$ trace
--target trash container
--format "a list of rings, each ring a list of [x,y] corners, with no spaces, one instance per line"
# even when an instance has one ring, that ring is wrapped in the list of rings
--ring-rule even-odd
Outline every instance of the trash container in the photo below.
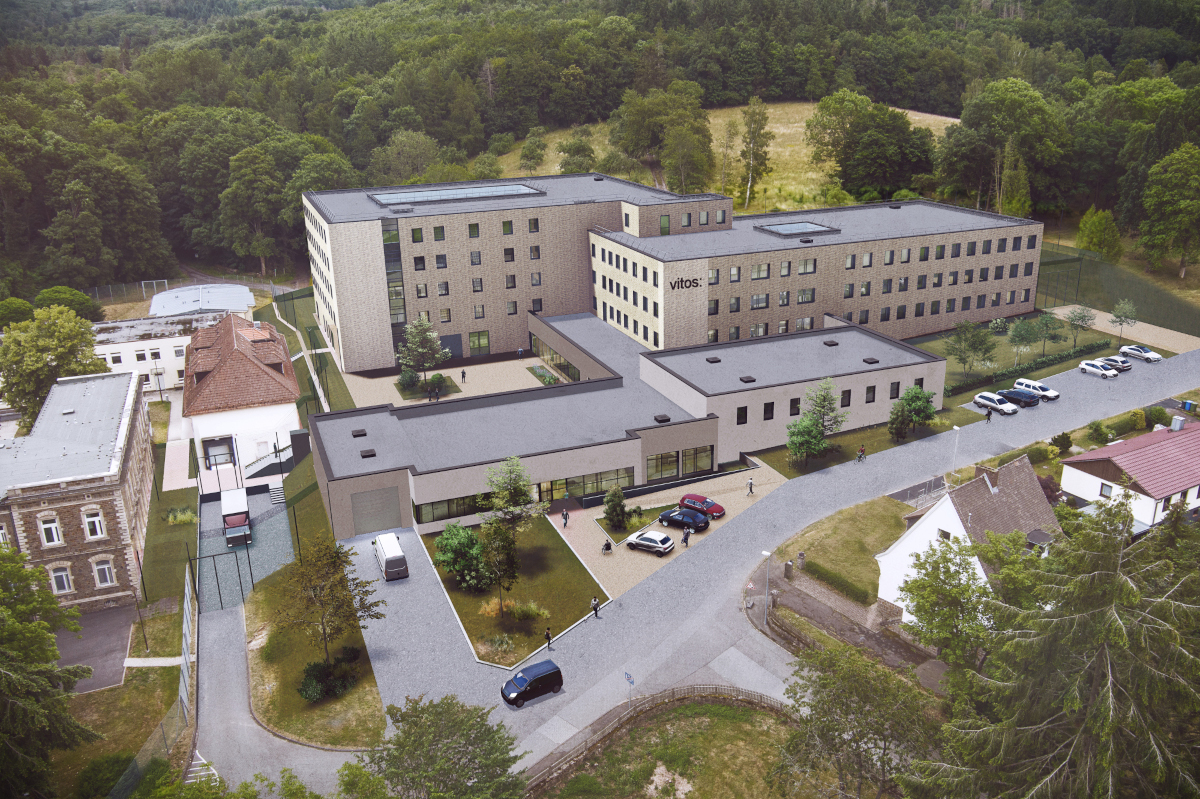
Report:
[[[785,561],[784,568],[784,576],[786,580],[791,581],[793,578],[793,570],[794,566],[793,561]]]

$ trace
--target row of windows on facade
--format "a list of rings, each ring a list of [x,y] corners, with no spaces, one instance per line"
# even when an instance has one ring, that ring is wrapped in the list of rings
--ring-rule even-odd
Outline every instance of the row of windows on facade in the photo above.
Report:
[[[90,510],[82,512],[82,518],[85,534],[87,540],[95,540],[107,537],[106,527],[102,513],[98,510]],[[64,541],[58,518],[54,515],[39,519],[39,524],[44,547],[63,545]]]
[[[601,287],[621,300],[630,302],[630,290],[628,286],[624,286],[601,274]],[[650,300],[644,293],[641,297],[641,311],[651,313],[657,319],[659,315],[659,302]],[[636,309],[639,305],[639,293],[634,289],[632,303]]]
[[[671,231],[671,218],[669,214],[660,215],[660,235],[669,235]],[[693,215],[690,211],[680,215],[680,228],[690,228],[693,224]],[[710,211],[701,211],[696,214],[698,226],[706,226],[710,224]],[[726,211],[722,209],[711,213],[716,224],[724,224],[726,220]],[[630,213],[624,213],[624,227],[630,228]]]
[[[99,589],[116,586],[115,572],[111,559],[102,559],[92,562],[94,586]],[[65,566],[60,566],[50,569],[52,590],[55,595],[68,594],[75,591],[70,568]]]
[[[762,413],[762,421],[773,421],[775,414],[775,402],[764,402]],[[802,412],[802,399],[797,397],[789,399],[789,416],[799,416]],[[743,425],[748,423],[748,406],[738,406],[736,410],[736,425]],[[840,407],[847,408],[852,406],[853,398],[853,393],[851,389],[841,390]],[[876,402],[876,385],[866,386],[864,392],[865,398],[864,403],[868,404]],[[895,400],[900,398],[900,381],[890,382],[889,391],[889,399]],[[923,390],[924,386],[924,378],[916,378],[912,384]]]
[[[932,249],[934,261],[946,258],[948,250],[950,259],[963,256],[963,246],[960,242],[949,245],[935,245]],[[873,253],[864,253],[860,259],[854,254],[846,256],[846,269],[854,269],[857,265],[867,269],[873,265]],[[1008,251],[1009,238],[996,239],[996,253],[1001,254]],[[992,254],[992,239],[982,240],[979,254],[984,256]],[[923,246],[918,249],[918,261],[923,262],[930,260],[931,247]],[[883,255],[883,265],[892,265],[896,257],[897,250],[886,250]],[[1024,238],[1026,251],[1036,249],[1037,234],[1031,234]],[[1011,252],[1019,252],[1022,248],[1023,236],[1016,236],[1011,238]],[[977,254],[976,241],[966,242],[965,255],[969,257]],[[911,249],[899,249],[900,263],[909,263],[911,259]]]
[[[307,220],[318,232],[322,240],[326,240],[326,232],[324,226],[313,212],[306,206],[304,206],[304,213]]]
[[[161,360],[161,349],[145,350],[135,351],[134,355],[137,362],[144,362],[148,360]],[[97,353],[98,357],[106,360],[114,365],[121,365],[123,357],[120,353]],[[174,357],[181,358],[185,356],[185,347],[173,347]]]
[[[637,280],[639,268],[637,262],[630,262],[628,258],[616,255],[613,251],[609,251],[601,246],[600,251],[600,261],[609,265],[620,271],[629,274],[632,267],[632,277]],[[644,283],[651,283],[655,287],[659,287],[659,275],[657,271],[651,271],[644,265],[641,269],[641,278]],[[591,257],[596,258],[596,246],[593,242],[591,246]],[[593,269],[593,283],[596,282],[597,272]]]
[[[452,311],[448,308],[438,309],[438,322],[447,323],[452,322]],[[485,304],[473,305],[473,319],[485,319]],[[536,298],[531,300],[530,311],[540,313],[543,309],[542,299]],[[506,315],[517,315],[518,311],[517,301],[508,301],[506,305]],[[431,310],[422,310],[418,312],[419,318],[425,321],[431,321]]]
[[[414,256],[413,261],[413,271],[424,271],[426,267],[426,256]],[[482,251],[470,251],[469,256],[470,266],[482,266]],[[436,269],[442,269],[448,268],[447,256],[443,254],[438,254],[434,256]],[[515,261],[515,248],[503,248],[502,253],[502,260],[507,263]],[[540,260],[540,246],[529,246],[529,260]]]
[[[750,280],[763,280],[771,278],[771,263],[751,265],[748,269]],[[992,267],[979,267],[979,279],[981,283],[988,280],[991,274],[995,280],[1003,279],[1005,272],[1005,264]],[[796,276],[816,273],[816,258],[797,262]],[[729,267],[728,279],[730,283],[742,282],[743,267]],[[792,261],[784,261],[779,264],[778,274],[779,278],[792,276]],[[708,285],[716,285],[720,283],[721,272],[720,268],[711,268],[709,272]],[[949,285],[957,285],[960,273],[957,269],[944,274]],[[962,271],[963,283],[973,283],[975,274],[975,269],[967,269]],[[942,287],[943,282],[943,272],[932,274],[932,288]],[[1010,279],[1017,277],[1020,270],[1020,264],[1013,263],[1007,267]],[[900,291],[908,290],[909,276],[896,278]],[[927,285],[927,275],[916,275],[918,289],[925,289]],[[1024,276],[1032,276],[1034,267],[1033,262],[1026,262],[1024,266]],[[885,294],[890,291],[894,279],[888,278],[883,281]],[[856,256],[848,256],[848,268],[854,268],[852,259]]]
[[[629,330],[631,326],[631,319],[628,314],[620,311],[614,306],[610,306],[605,301],[602,305],[602,318],[608,321],[612,321],[617,326]],[[651,343],[655,347],[659,347],[659,332],[653,331],[647,324],[640,324],[635,318],[632,322],[632,330],[634,337],[641,335],[644,341]],[[593,309],[596,310],[596,298],[593,296]],[[655,303],[656,312],[657,316],[657,303]]]
[[[1166,513],[1173,502],[1181,503],[1187,505],[1189,493],[1192,489],[1186,489],[1177,495],[1169,495],[1161,500],[1161,512]],[[1114,486],[1108,483],[1100,482],[1099,497],[1107,499],[1111,499],[1114,491]],[[1200,486],[1196,486],[1194,498],[1200,500]]]
[[[747,330],[750,338],[765,336],[769,334],[770,323],[764,322],[747,325]],[[804,317],[796,319],[791,330],[797,332],[814,329],[815,317]],[[728,341],[736,341],[741,339],[741,326],[731,326],[728,330]],[[777,334],[787,334],[791,324],[790,320],[780,320],[777,324]],[[718,343],[720,333],[719,329],[708,329],[707,334],[707,343]]]
[[[327,268],[329,267],[329,259],[323,248],[309,230],[307,237],[309,244],[310,261],[317,260]],[[311,254],[315,251],[319,259],[314,259]]]
[[[588,494],[605,493],[613,487],[627,488],[634,486],[634,470],[632,466],[545,482],[531,484],[531,494],[536,501],[561,499],[567,496],[578,497]],[[481,496],[486,500],[490,495],[484,494],[452,498],[413,506],[414,516],[417,523],[428,523],[473,515],[486,506],[478,504]]]
[[[398,221],[394,220],[383,220],[383,240],[385,244],[394,243],[399,243]],[[480,223],[467,223],[467,235],[469,239],[480,238]],[[420,227],[411,228],[411,243],[422,243],[424,239],[424,229]],[[443,241],[447,238],[445,226],[434,226],[433,231],[433,241]],[[501,235],[514,235],[514,229],[513,220],[501,221]],[[528,233],[540,233],[539,218],[528,218]]]
[[[449,280],[436,283],[437,296],[450,296]],[[481,293],[484,289],[484,278],[471,278],[472,293]],[[428,284],[419,282],[416,286],[417,298],[429,297]],[[516,275],[505,275],[505,289],[517,289]],[[532,272],[530,286],[537,287],[542,285],[542,272]]]

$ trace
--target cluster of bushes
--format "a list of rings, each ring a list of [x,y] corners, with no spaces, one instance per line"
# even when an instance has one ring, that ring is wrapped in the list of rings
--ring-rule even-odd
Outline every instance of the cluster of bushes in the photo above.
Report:
[[[945,396],[950,396],[995,383],[1006,379],[1020,377],[1032,371],[1086,356],[1111,347],[1111,340],[1103,340],[1074,348],[1060,353],[1043,356],[1026,363],[999,370],[989,375],[963,382],[946,386],[944,390]]]
[[[1147,426],[1159,425],[1170,426],[1172,414],[1164,408],[1157,406],[1145,409],[1145,420]]]
[[[601,519],[614,531],[622,531],[630,528],[637,529],[645,523],[644,516],[644,509],[639,505],[631,509],[626,506],[624,494],[619,486],[615,486],[606,493],[604,502],[605,512]]]
[[[858,585],[840,573],[824,566],[810,559],[805,562],[804,569],[806,573],[856,602],[863,605],[871,605],[875,600],[872,592]]]
[[[1000,457],[998,466],[1002,466],[1018,459],[1023,455],[1028,456],[1031,465],[1039,464],[1051,459],[1052,455],[1051,448],[1043,444],[1037,444],[1007,453]]]
[[[551,613],[533,601],[519,602],[513,599],[504,599],[503,604],[504,613],[516,621],[523,621],[549,618]],[[498,597],[493,597],[481,603],[479,614],[493,619],[499,615],[500,601]]]
[[[436,373],[432,375],[422,385],[419,375],[414,371],[410,369],[403,369],[399,377],[398,382],[401,388],[405,391],[412,391],[416,389],[420,386],[426,390],[440,390],[444,388],[447,382],[447,378],[442,373]]]
[[[170,525],[183,524],[194,524],[198,522],[199,518],[194,510],[190,507],[184,506],[185,507],[170,508],[165,515],[165,519]]]
[[[467,591],[481,592],[491,587],[495,580],[494,574],[488,569],[483,557],[483,545],[474,530],[452,521],[443,531],[436,540],[436,553],[433,558],[435,565],[453,574],[459,587]]]
[[[342,648],[340,655],[336,656],[332,664],[321,661],[310,662],[305,666],[301,683],[298,692],[307,702],[314,703],[328,697],[342,697],[356,684],[358,675],[356,664],[362,652],[358,647],[348,646]]]

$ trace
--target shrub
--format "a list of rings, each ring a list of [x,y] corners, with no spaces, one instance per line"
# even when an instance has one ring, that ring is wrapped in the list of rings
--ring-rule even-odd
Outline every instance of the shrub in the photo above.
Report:
[[[435,389],[441,389],[444,385],[447,379],[440,373],[435,373],[428,379],[428,384]]]
[[[1112,438],[1111,432],[1100,420],[1096,420],[1089,423],[1087,438],[1094,443],[1101,445],[1107,444]]]
[[[266,663],[274,663],[283,655],[286,644],[282,641],[283,635],[277,628],[272,628],[269,632],[265,643],[259,651],[261,659]]]
[[[848,578],[836,571],[823,566],[812,560],[807,560],[803,570],[811,576],[843,594],[852,600],[863,605],[870,605],[874,600],[870,591],[854,583]]]
[[[179,524],[196,524],[199,520],[198,515],[189,507],[170,508],[165,517],[168,523],[172,525]]]
[[[123,753],[114,753],[95,758],[87,763],[77,777],[75,795],[77,799],[104,799],[120,779],[134,758],[133,754]]]
[[[485,656],[492,653],[504,655],[511,653],[514,648],[514,644],[510,635],[501,633],[491,636],[480,641],[480,654]]]
[[[355,667],[341,657],[337,657],[332,664],[327,664],[322,661],[312,661],[305,666],[302,679],[298,691],[307,702],[314,703],[328,696],[341,697],[357,682],[357,672]]]
[[[320,683],[313,676],[305,676],[302,681],[298,689],[299,694],[309,703],[315,703],[321,700],[324,696],[324,692]]]
[[[989,324],[989,331],[995,335],[1005,335],[1008,333],[1009,323],[1007,319],[1003,318],[998,318],[993,320]]]
[[[401,387],[406,390],[411,390],[415,389],[419,381],[419,377],[417,373],[410,369],[404,369],[401,373],[398,381]]]
[[[1048,502],[1053,504],[1056,500],[1060,491],[1060,486],[1057,480],[1051,475],[1039,476],[1038,479],[1040,485]]]
[[[488,152],[495,156],[499,157],[511,152],[515,145],[515,138],[513,133],[502,133],[491,136],[488,143]]]
[[[169,763],[166,759],[157,757],[150,760],[142,771],[141,778],[135,791],[130,795],[130,799],[150,799],[162,785],[170,783],[172,776]]]
[[[1146,428],[1146,417],[1145,412],[1141,409],[1136,409],[1129,412],[1129,417],[1132,430],[1140,430]]]
[[[1145,414],[1148,425],[1159,425],[1170,426],[1171,422],[1171,414],[1165,409],[1158,406],[1154,406],[1147,409]]]
[[[604,500],[605,512],[603,518],[610,527],[615,530],[626,530],[630,514],[625,504],[624,494],[619,486],[615,486],[607,492]]]
[[[1027,456],[1031,465],[1041,463],[1049,460],[1052,456],[1051,449],[1043,445],[1035,445],[1007,453],[999,458],[998,465],[1002,466],[1012,462],[1018,459],[1022,456]]]
[[[524,621],[550,617],[550,612],[539,606],[536,602],[530,601],[531,602],[517,604],[512,608],[511,613],[513,619],[517,621]]]
[[[342,662],[347,663],[355,663],[360,659],[362,651],[361,648],[353,646],[344,646],[338,659]]]
[[[1058,448],[1061,456],[1066,457],[1073,446],[1073,441],[1069,432],[1064,432],[1057,435],[1051,439],[1051,444]]]
[[[1128,415],[1114,420],[1109,427],[1109,429],[1114,438],[1127,434],[1133,429],[1132,421]]]
[[[944,390],[944,396],[951,396],[1008,379],[1023,376],[1035,370],[1083,357],[1110,347],[1112,342],[1106,339],[1059,353],[1043,356],[1026,363],[1002,369],[974,379],[946,386]]]

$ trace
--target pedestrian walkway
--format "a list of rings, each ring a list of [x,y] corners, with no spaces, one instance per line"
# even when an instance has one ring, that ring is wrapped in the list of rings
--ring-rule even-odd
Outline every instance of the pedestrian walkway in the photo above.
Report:
[[[1135,326],[1126,326],[1123,330],[1118,326],[1108,323],[1112,313],[1096,311],[1096,320],[1091,328],[1114,337],[1114,344],[1123,337],[1126,343],[1135,341],[1153,348],[1162,348],[1177,353],[1182,353],[1200,349],[1200,337],[1195,336],[1140,321]],[[1082,306],[1070,305],[1053,308],[1049,311],[1063,320],[1075,309]],[[1200,307],[1195,313],[1200,314]]]
[[[178,666],[182,664],[182,656],[177,656],[173,657],[132,658],[124,659],[124,668],[149,667],[163,667]]]
[[[293,331],[300,343],[302,355],[308,368],[310,375],[316,375],[316,371],[309,357],[310,351],[305,348],[305,336],[296,328],[287,322],[277,305],[272,300],[272,308],[279,323]],[[328,412],[330,407],[319,381],[313,379],[312,384],[315,390],[322,410]],[[314,352],[329,352],[328,347]]]
[[[442,395],[443,400],[487,395],[503,392],[542,387],[542,383],[527,369],[531,366],[546,366],[540,358],[527,357],[522,360],[507,360],[442,370],[436,369],[430,370],[430,374],[441,371],[451,376],[460,387],[461,393]],[[357,407],[365,407],[386,404],[398,406],[428,402],[424,396],[408,400],[403,400],[396,386],[398,376],[372,378],[345,372],[343,378]],[[465,382],[460,378],[463,370],[468,376]]]

